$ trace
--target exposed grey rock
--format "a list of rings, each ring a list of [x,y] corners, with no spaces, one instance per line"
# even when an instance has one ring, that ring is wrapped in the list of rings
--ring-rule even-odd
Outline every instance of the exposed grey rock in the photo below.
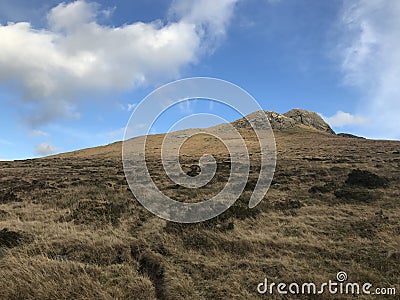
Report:
[[[296,126],[296,122],[290,118],[278,113],[271,111],[257,111],[246,116],[246,117],[233,122],[233,125],[237,128],[244,128],[251,127],[250,122],[252,123],[255,128],[263,129],[267,129],[268,125],[264,123],[262,118],[258,115],[264,112],[267,116],[269,121],[272,128],[278,130],[289,128]]]
[[[262,123],[262,118],[258,117],[260,113],[265,113],[267,116],[271,126],[275,130],[282,130],[294,127],[301,124],[321,131],[330,133],[335,134],[335,133],[327,123],[323,120],[321,116],[314,112],[298,109],[293,109],[288,112],[284,114],[280,114],[276,112],[272,111],[258,111],[248,115],[246,117],[233,122],[232,124],[237,128],[244,128],[251,127],[249,121],[257,128],[267,128],[268,124]]]
[[[268,125],[265,121],[264,123],[263,120],[260,116],[261,113],[264,113],[264,111],[257,111],[248,115],[244,118],[239,119],[233,122],[232,123],[235,128],[249,128],[253,126],[256,128],[261,128],[259,129],[266,128],[267,130]],[[251,121],[252,125],[250,124]]]
[[[330,133],[335,134],[335,133],[327,123],[323,120],[321,116],[314,112],[309,111],[301,109],[293,109],[283,114],[285,115],[284,116],[288,117],[294,120],[297,124],[301,124],[312,127],[319,130]]]
[[[296,124],[296,122],[292,119],[284,115],[272,111],[269,111],[265,112],[273,129],[280,130],[294,127]]]

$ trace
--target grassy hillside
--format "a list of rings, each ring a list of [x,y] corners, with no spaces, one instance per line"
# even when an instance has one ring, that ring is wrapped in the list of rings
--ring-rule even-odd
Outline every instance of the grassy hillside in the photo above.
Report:
[[[125,180],[121,159],[121,143],[41,159],[0,163],[0,299],[233,299],[280,298],[276,295],[257,295],[257,284],[266,278],[276,282],[323,282],[335,279],[337,271],[345,271],[352,282],[371,282],[374,286],[393,287],[400,293],[400,142],[366,140],[341,137],[297,126],[291,129],[275,132],[278,157],[274,180],[265,198],[256,208],[248,209],[247,204],[257,177],[257,150],[252,135],[241,129],[252,152],[252,172],[245,190],[235,205],[217,218],[198,224],[177,224],[159,218],[146,211],[134,198]],[[149,137],[148,165],[157,186],[168,195],[182,201],[196,201],[219,192],[229,176],[229,164],[224,146],[219,142],[206,136],[198,136],[182,148],[181,159],[184,168],[193,164],[204,151],[214,153],[218,164],[218,173],[212,184],[201,192],[175,186],[164,174],[158,158],[162,134]],[[327,299],[332,297],[325,293],[318,298]]]

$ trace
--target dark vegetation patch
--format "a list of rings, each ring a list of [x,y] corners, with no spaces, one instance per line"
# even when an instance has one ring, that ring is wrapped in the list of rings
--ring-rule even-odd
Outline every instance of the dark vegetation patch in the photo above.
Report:
[[[10,179],[4,179],[0,181],[0,184],[2,188],[8,188],[12,191],[15,192],[19,192],[29,190],[31,189],[31,184],[28,182],[27,181],[14,178]],[[5,193],[8,190],[4,190]]]
[[[247,191],[254,191],[255,188],[257,184],[258,178],[249,178],[245,186],[244,190]]]
[[[26,242],[28,242],[32,241],[32,237],[29,235],[23,232],[18,232],[7,229],[8,228],[3,228],[0,232],[0,249],[1,247],[12,248],[18,246]]]
[[[12,202],[21,202],[22,200],[12,191],[2,191],[0,194],[0,204],[4,204]]]
[[[309,189],[309,191],[310,193],[315,194],[322,193],[326,193],[330,192],[330,188],[328,186],[324,185],[315,185],[313,186]]]
[[[0,209],[0,220],[9,216],[10,215],[7,211]]]
[[[201,171],[201,169],[199,165],[192,165],[191,164],[190,169],[186,174],[189,176],[194,177],[199,175]]]
[[[377,200],[381,198],[383,192],[376,191],[372,189],[387,187],[389,180],[386,178],[375,174],[367,170],[353,169],[348,175],[346,181],[341,187],[334,191],[335,196],[342,201],[349,203],[369,203]]]
[[[371,189],[385,187],[388,185],[388,179],[384,177],[379,176],[373,173],[366,170],[354,169],[353,169],[349,175],[345,183],[348,185],[363,187],[365,187]]]
[[[374,201],[380,198],[381,195],[382,194],[376,191],[371,191],[367,189],[363,189],[351,187],[346,187],[346,186],[342,188],[335,191],[334,194],[337,198],[345,202],[350,203],[369,203]]]
[[[235,202],[231,207],[219,216],[221,220],[227,220],[231,218],[236,219],[244,220],[250,218],[255,218],[257,215],[261,213],[261,209],[259,205],[255,207],[250,209],[248,205],[250,198],[250,194],[243,193]]]

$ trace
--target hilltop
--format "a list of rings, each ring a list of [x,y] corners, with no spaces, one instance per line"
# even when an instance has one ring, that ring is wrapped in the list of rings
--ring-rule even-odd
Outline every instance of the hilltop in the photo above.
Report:
[[[272,111],[266,111],[265,113],[267,116],[271,126],[272,130],[282,130],[289,129],[295,127],[312,128],[319,131],[335,134],[335,133],[328,124],[324,121],[320,115],[314,112],[309,111],[301,109],[293,109],[283,114],[280,114],[276,112]],[[259,124],[259,121],[256,117],[258,112],[256,112],[236,121],[232,122],[233,125],[238,128],[249,127],[250,125],[246,119],[253,120],[257,126],[261,126],[264,124]]]
[[[283,114],[271,111],[265,111],[271,126],[275,134],[295,132],[298,131],[314,131],[326,134],[326,133],[335,135],[335,133],[327,123],[323,120],[321,116],[314,112],[300,109],[293,109]],[[72,152],[55,155],[50,157],[67,157],[71,156],[78,157],[92,156],[115,157],[119,157],[121,154],[122,142],[116,142],[109,145],[85,149]],[[259,112],[255,112],[245,117],[231,123],[234,127],[244,132],[243,129],[248,129],[252,128],[248,120],[253,121],[256,126],[260,128],[268,127],[267,124],[262,124],[258,118],[256,117]],[[149,143],[151,144],[155,141],[160,141],[164,138],[164,134],[155,134],[150,136]],[[211,131],[222,132],[224,131],[225,124],[221,124],[210,128]],[[181,130],[178,132],[184,135],[188,135],[191,133],[191,129]],[[138,137],[135,139],[141,139],[144,137]]]

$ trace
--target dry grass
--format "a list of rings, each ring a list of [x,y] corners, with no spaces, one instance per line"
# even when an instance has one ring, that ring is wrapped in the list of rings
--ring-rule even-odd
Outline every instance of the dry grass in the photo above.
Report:
[[[125,181],[120,156],[120,144],[37,160],[9,162],[1,162],[0,231],[4,228],[14,234],[0,234],[0,297],[4,299],[250,299],[258,297],[256,287],[266,276],[270,281],[297,282],[334,280],[337,272],[346,271],[352,281],[371,282],[375,286],[396,287],[399,293],[400,266],[400,171],[399,142],[365,140],[342,138],[301,128],[295,128],[289,131],[276,133],[278,152],[277,167],[273,183],[266,197],[259,206],[251,210],[246,207],[256,175],[253,171],[245,191],[235,205],[217,218],[198,224],[177,224],[160,219],[145,210],[133,197]],[[158,159],[158,149],[163,136],[157,135],[150,139],[148,166],[157,184],[165,193],[182,201],[197,201],[218,193],[229,175],[229,166],[224,147],[206,136],[198,137],[182,149],[181,163],[185,166],[194,163],[202,153],[198,149],[214,150],[219,167],[217,176],[212,183],[199,192],[175,187],[163,172]],[[387,185],[370,188],[347,180],[350,173],[358,168],[387,179]],[[247,141],[254,154],[252,169],[257,170],[257,150],[250,134]],[[14,242],[5,243],[6,237]]]

